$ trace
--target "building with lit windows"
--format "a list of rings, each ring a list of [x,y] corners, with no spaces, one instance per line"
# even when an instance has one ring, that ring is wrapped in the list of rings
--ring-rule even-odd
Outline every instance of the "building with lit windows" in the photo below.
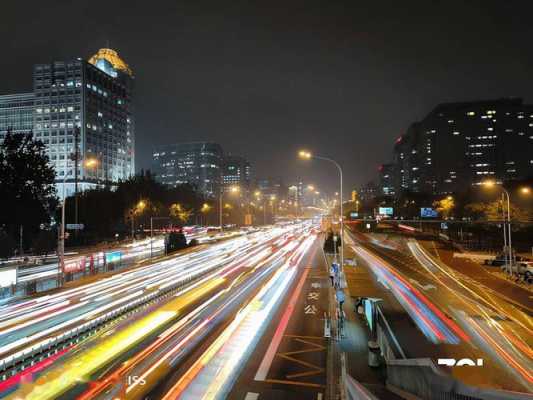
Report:
[[[153,149],[153,171],[158,181],[168,186],[175,187],[179,185],[188,183],[193,185],[202,193],[208,197],[213,197],[218,196],[221,187],[222,179],[222,171],[224,160],[222,148],[219,144],[210,142],[191,142],[157,146]]]
[[[233,186],[239,186],[243,195],[248,196],[251,189],[252,175],[251,164],[244,157],[232,155],[224,156],[222,172],[222,182],[224,191],[228,191]]]
[[[16,133],[32,133],[33,127],[34,93],[19,93],[21,94],[4,95],[0,96],[0,142],[2,142],[7,132]]]
[[[372,200],[378,196],[378,188],[376,184],[371,181],[361,186],[358,191],[358,196],[361,201],[367,201]]]
[[[394,184],[395,178],[394,180],[394,176],[395,164],[384,164],[379,167],[379,195],[386,196],[395,196],[396,192]]]
[[[65,182],[65,195],[72,195],[75,185],[76,153],[78,158],[77,175],[78,190],[84,190],[127,178],[134,174],[135,162],[135,128],[132,101],[134,77],[132,71],[113,49],[102,49],[87,61],[80,59],[67,60],[35,65],[33,72],[34,103],[33,126],[34,136],[46,144],[49,157],[57,173],[56,185],[58,196],[63,197],[63,182]],[[86,159],[96,159],[98,162],[90,168],[83,166]]]
[[[524,104],[522,100],[514,98],[482,101],[440,104],[421,121],[411,125],[406,133],[396,140],[393,153],[394,179],[397,194],[406,191],[441,195],[465,191],[487,179],[491,179],[500,182],[525,179],[533,177],[533,105]]]

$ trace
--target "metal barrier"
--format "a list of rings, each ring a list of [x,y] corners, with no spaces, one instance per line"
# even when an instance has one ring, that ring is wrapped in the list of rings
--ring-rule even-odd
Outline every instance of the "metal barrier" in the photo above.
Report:
[[[28,367],[33,365],[35,356],[46,354],[52,351],[63,346],[73,344],[78,342],[80,336],[89,333],[94,332],[96,328],[108,323],[123,315],[137,310],[141,307],[155,301],[170,295],[192,281],[200,278],[211,271],[216,268],[220,268],[220,265],[213,265],[213,267],[199,272],[196,274],[192,273],[188,274],[180,280],[162,289],[144,296],[92,320],[51,338],[44,339],[28,348],[22,350],[0,360],[0,381],[5,380]]]
[[[391,360],[387,362],[387,387],[394,392],[406,392],[421,399],[430,400],[531,400],[531,394],[497,390],[485,388],[474,387],[464,384],[451,376],[438,369],[431,359],[422,359]]]

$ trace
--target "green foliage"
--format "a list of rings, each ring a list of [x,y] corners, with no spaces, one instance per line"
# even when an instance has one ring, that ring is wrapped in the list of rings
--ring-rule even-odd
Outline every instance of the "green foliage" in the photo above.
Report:
[[[2,199],[2,211],[0,215],[0,226],[12,237],[17,237],[21,225],[24,227],[25,246],[37,234],[42,224],[48,224],[57,205],[54,183],[55,177],[55,171],[49,164],[49,160],[46,154],[44,144],[40,141],[34,141],[31,134],[12,134],[8,133],[0,147],[0,199]]]
[[[32,244],[33,253],[37,255],[46,255],[51,252],[55,250],[57,245],[57,235],[55,231],[51,230],[40,230]]]
[[[78,241],[91,242],[114,237],[115,233],[130,234],[132,217],[136,228],[142,225],[147,230],[150,226],[150,217],[165,218],[154,220],[154,228],[172,224],[178,226],[188,222],[193,213],[199,213],[204,200],[191,185],[182,185],[175,188],[168,188],[157,182],[151,172],[141,172],[141,173],[119,183],[115,189],[106,188],[86,191],[78,194],[78,221],[86,226],[84,231],[78,233]],[[67,208],[66,213],[68,222],[74,220],[74,197],[69,197],[66,202]]]
[[[479,202],[467,204],[465,207],[465,215],[466,215],[474,219],[489,221],[500,221],[505,218],[507,218],[507,206],[502,207],[502,202],[499,200],[489,202]],[[511,219],[515,221],[531,221],[533,217],[531,210],[525,209],[510,203]]]
[[[438,213],[444,218],[446,218],[450,217],[455,207],[455,201],[453,197],[447,197],[443,199],[433,202],[433,205]]]

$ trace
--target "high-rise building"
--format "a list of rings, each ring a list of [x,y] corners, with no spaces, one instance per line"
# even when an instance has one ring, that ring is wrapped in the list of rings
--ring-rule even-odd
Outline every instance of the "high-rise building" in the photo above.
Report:
[[[19,94],[4,95],[0,96],[0,142],[2,142],[7,132],[18,133],[29,133],[33,131],[34,93],[21,93]]]
[[[378,189],[375,183],[371,181],[359,187],[358,196],[361,201],[366,201],[374,199],[378,194]]]
[[[426,164],[427,178],[426,187],[433,188],[435,193],[444,194],[464,190],[470,186],[480,184],[483,180],[492,179],[500,182],[523,179],[533,176],[533,105],[524,105],[522,99],[501,99],[484,101],[442,104],[436,107],[421,123],[421,133],[426,139],[420,149],[431,162]]]
[[[394,164],[384,164],[379,167],[379,195],[388,196],[396,196],[396,190],[394,184],[394,172],[395,168]]]
[[[495,180],[499,182],[525,179],[533,177],[533,105],[524,105],[522,99],[501,99],[482,101],[440,104],[421,121],[411,125],[405,135],[397,139],[394,148],[393,165],[394,182],[397,196],[403,191],[418,192],[441,195],[465,191],[487,179]]]
[[[167,145],[155,146],[153,153],[153,170],[159,182],[172,187],[187,183],[193,184],[200,192],[209,197],[213,197],[218,196],[221,186],[223,159],[223,152],[220,144],[209,142],[193,142],[191,143],[182,143]]]
[[[252,173],[250,164],[244,157],[232,155],[225,156],[223,161],[222,176],[223,190],[228,191],[233,186],[239,186],[243,195],[248,196],[251,189]]]
[[[257,189],[260,191],[265,198],[275,197],[279,201],[287,199],[288,189],[285,185],[281,177],[270,177],[268,178],[263,178],[257,179],[256,184]]]
[[[56,185],[58,190],[58,195],[62,197],[64,181],[66,195],[71,195],[77,182],[79,191],[124,179],[134,174],[135,162],[135,135],[132,99],[134,77],[132,71],[113,49],[102,49],[87,61],[80,59],[67,60],[35,65],[33,72],[34,103],[33,126],[34,137],[45,143],[51,161],[57,173]],[[86,159],[98,159],[96,163],[90,168],[83,166]],[[77,180],[74,178],[77,164]]]

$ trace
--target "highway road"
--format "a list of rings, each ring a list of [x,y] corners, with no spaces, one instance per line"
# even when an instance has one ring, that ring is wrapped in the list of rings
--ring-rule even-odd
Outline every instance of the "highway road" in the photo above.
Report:
[[[159,291],[181,279],[196,275],[199,279],[191,280],[171,294],[149,304],[133,315],[123,318],[69,348],[64,354],[54,355],[53,363],[43,359],[36,366],[47,363],[36,371],[33,365],[30,374],[19,373],[4,382],[4,391],[11,398],[37,399],[58,398],[106,398],[117,395],[126,398],[141,398],[148,393],[176,392],[177,388],[160,386],[161,377],[170,374],[171,378],[163,380],[168,383],[176,373],[192,363],[191,368],[183,376],[196,376],[194,366],[198,359],[204,360],[216,352],[212,349],[198,358],[190,358],[193,352],[204,347],[225,345],[223,338],[234,340],[235,331],[243,332],[243,320],[261,321],[272,312],[296,275],[297,265],[316,240],[309,223],[274,228],[230,240],[187,255],[175,257],[72,290],[19,303],[6,308],[0,331],[4,355],[47,335],[59,335],[61,331],[154,292]],[[227,377],[218,381],[224,387],[230,387]],[[258,333],[246,332],[245,338],[253,338]],[[183,381],[176,377],[176,385]],[[211,334],[220,331],[220,335]]]
[[[437,363],[439,358],[472,359],[483,359],[483,367],[448,367],[449,372],[467,384],[528,393],[533,389],[532,356],[533,335],[530,315],[501,299],[478,283],[452,270],[431,255],[414,240],[398,241],[393,245],[389,242],[380,244],[355,234],[352,246],[355,251],[365,262],[388,293],[388,299],[383,308],[385,313],[389,312],[391,321],[398,338],[409,358],[430,357]],[[409,330],[394,323],[398,320],[398,307],[392,312],[394,298],[426,338],[415,342],[404,336]]]
[[[6,367],[15,356],[26,362],[6,369],[0,385],[1,397],[12,399],[224,399],[324,399],[328,383],[328,340],[325,336],[325,316],[329,308],[329,277],[320,237],[311,221],[264,229],[168,258],[74,288],[4,306],[0,318],[0,354]],[[484,359],[483,367],[446,367],[449,373],[467,384],[523,392],[531,391],[531,339],[529,321],[522,311],[503,304],[469,281],[451,272],[415,241],[381,244],[355,236],[346,238],[346,245],[357,254],[361,266],[371,271],[381,292],[383,313],[389,322],[405,358],[458,358]],[[56,343],[54,351],[29,355],[28,349],[75,331],[79,339]],[[91,327],[92,323],[107,316],[107,322]]]

